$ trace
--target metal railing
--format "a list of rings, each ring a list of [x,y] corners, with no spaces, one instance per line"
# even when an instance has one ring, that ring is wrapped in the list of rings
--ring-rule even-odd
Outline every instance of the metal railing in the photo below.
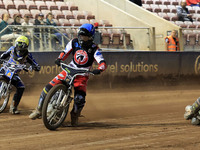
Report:
[[[200,49],[200,33],[199,29],[195,28],[182,28],[181,32],[182,30],[183,45],[184,51],[199,51]],[[195,31],[197,32],[194,32]]]
[[[7,27],[3,29],[0,33],[0,35],[5,31],[8,29],[12,30],[12,33],[13,37],[8,40],[4,40],[3,36],[0,36],[0,44],[1,50],[3,44],[13,45],[15,41],[16,37],[16,35],[20,34],[21,35],[27,35],[27,31],[29,33],[28,37],[29,37],[31,46],[29,48],[30,51],[50,51],[59,50],[63,49],[66,45],[67,43],[64,41],[69,41],[76,36],[77,36],[77,30],[80,26],[57,26],[37,25],[28,26],[16,25],[8,25]],[[120,49],[133,49],[133,40],[135,41],[134,33],[136,30],[140,30],[138,32],[144,31],[143,36],[144,39],[145,37],[146,50],[150,49],[150,45],[152,44],[150,33],[150,28],[142,27],[100,27],[96,30],[101,32],[102,29],[110,30],[120,30],[120,31],[122,35],[121,41],[121,45],[116,48],[114,47],[115,50]],[[52,31],[56,32],[60,34],[62,38],[62,45],[58,44],[57,46],[53,45],[56,43],[52,43],[52,40],[54,40],[53,32]],[[103,48],[113,49],[112,40],[111,38],[109,42],[111,43],[106,46]],[[130,45],[127,45],[126,41],[127,36],[126,38],[127,33],[130,34]],[[66,33],[66,29],[70,30],[69,31],[67,36],[63,33]],[[98,43],[100,47],[103,47],[102,43]],[[34,32],[36,29],[40,31],[38,32]],[[16,29],[19,29],[18,34],[17,33]],[[131,44],[131,47],[127,47],[130,46]],[[32,30],[32,32],[29,31]]]

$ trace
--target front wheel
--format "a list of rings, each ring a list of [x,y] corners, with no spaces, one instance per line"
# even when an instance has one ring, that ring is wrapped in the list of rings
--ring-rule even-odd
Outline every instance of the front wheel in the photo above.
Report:
[[[5,78],[1,77],[0,78],[0,113],[2,113],[5,109],[7,106],[9,99],[10,95],[8,82]]]
[[[42,109],[42,114],[43,122],[46,128],[50,130],[54,130],[60,126],[64,121],[67,115],[69,108],[69,103],[62,104],[63,101],[61,100],[65,99],[65,101],[68,100],[69,95],[67,91],[68,90],[67,87],[62,84],[59,84],[55,86],[51,88],[51,89],[48,93],[44,101],[44,103]]]

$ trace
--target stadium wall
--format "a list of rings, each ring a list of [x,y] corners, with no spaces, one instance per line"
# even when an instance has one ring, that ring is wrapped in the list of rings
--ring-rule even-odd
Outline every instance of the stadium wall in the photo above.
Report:
[[[156,79],[162,80],[166,78],[178,78],[182,76],[187,77],[199,77],[200,71],[200,52],[140,52],[135,51],[133,52],[128,51],[124,52],[108,52],[104,51],[106,52],[102,52],[106,61],[108,66],[106,71],[102,75],[98,76],[91,76],[90,82],[98,82],[106,85],[110,85],[115,84],[120,82],[129,84],[129,83],[141,81],[151,79],[149,80]],[[56,66],[54,63],[55,59],[59,56],[59,52],[33,52],[34,57],[41,66],[41,71],[37,72],[33,71],[28,73],[23,71],[20,74],[21,77],[26,84],[46,84],[61,71],[60,67]],[[97,64],[93,64],[93,68],[97,68]],[[70,57],[65,63],[69,63]]]
[[[167,35],[167,31],[170,31],[174,29],[178,31],[180,40],[181,50],[183,50],[182,37],[180,27],[171,23],[171,22],[167,21],[156,15],[148,11],[143,8],[136,5],[128,0],[73,0],[69,0],[67,1],[72,1],[78,6],[80,10],[85,10],[92,11],[93,14],[95,14],[96,20],[107,20],[115,26],[120,27],[146,27],[150,28],[149,38],[146,30],[128,30],[128,33],[132,34],[133,44],[136,50],[154,50],[161,51],[165,50],[164,39]],[[153,27],[155,27],[155,36],[154,34]]]

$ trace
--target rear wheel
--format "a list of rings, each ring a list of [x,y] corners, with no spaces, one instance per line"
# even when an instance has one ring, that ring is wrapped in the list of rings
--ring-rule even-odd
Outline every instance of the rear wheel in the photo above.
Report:
[[[69,108],[69,104],[68,104],[64,106],[61,103],[64,98],[67,99],[69,98],[67,96],[66,98],[67,92],[67,87],[61,84],[54,86],[48,93],[44,101],[44,103],[42,109],[42,114],[43,122],[46,128],[50,130],[54,130],[60,126],[64,121],[67,115]]]
[[[10,95],[8,85],[8,81],[2,77],[0,77],[0,113],[2,113],[5,109],[7,106],[9,99]]]

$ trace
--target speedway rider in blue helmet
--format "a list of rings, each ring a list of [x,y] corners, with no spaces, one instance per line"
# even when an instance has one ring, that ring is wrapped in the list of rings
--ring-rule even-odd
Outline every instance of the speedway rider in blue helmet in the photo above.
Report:
[[[32,56],[32,54],[28,52],[29,40],[26,36],[20,36],[16,39],[15,44],[15,46],[11,46],[7,51],[3,53],[0,57],[1,60],[6,59],[8,58],[8,62],[15,64],[23,64],[27,62],[32,65],[32,66],[35,71],[39,71],[40,70],[40,66],[37,63]],[[11,101],[10,109],[10,113],[14,114],[18,114],[20,113],[17,108],[18,106],[24,91],[25,87],[23,82],[20,78],[17,73],[14,76],[13,80],[11,82],[16,88],[16,92],[14,95],[12,103]],[[4,73],[4,71],[2,67],[0,71],[2,73]]]
[[[70,63],[69,64],[71,67],[78,68],[90,69],[91,68],[94,61],[98,62],[98,69],[94,70],[93,71],[94,74],[99,74],[106,69],[106,64],[101,52],[101,51],[97,45],[93,42],[93,38],[95,33],[95,27],[91,24],[83,24],[79,29],[78,34],[78,38],[73,39],[67,44],[65,49],[64,51],[60,53],[59,57],[58,57],[55,62],[59,67],[62,60],[63,62],[70,54],[72,55],[72,59]],[[71,125],[73,126],[77,126],[78,122],[78,118],[85,104],[85,101],[87,82],[90,76],[86,75],[77,75],[74,81],[74,103],[73,108],[71,112]],[[29,115],[29,118],[33,119],[40,118],[41,116],[41,111],[44,100],[47,93],[51,88],[57,84],[61,84],[60,78],[62,80],[66,79],[66,75],[67,75],[65,71],[62,71],[61,73],[56,76],[53,80],[49,82],[43,90],[40,96],[38,105],[35,111]]]

